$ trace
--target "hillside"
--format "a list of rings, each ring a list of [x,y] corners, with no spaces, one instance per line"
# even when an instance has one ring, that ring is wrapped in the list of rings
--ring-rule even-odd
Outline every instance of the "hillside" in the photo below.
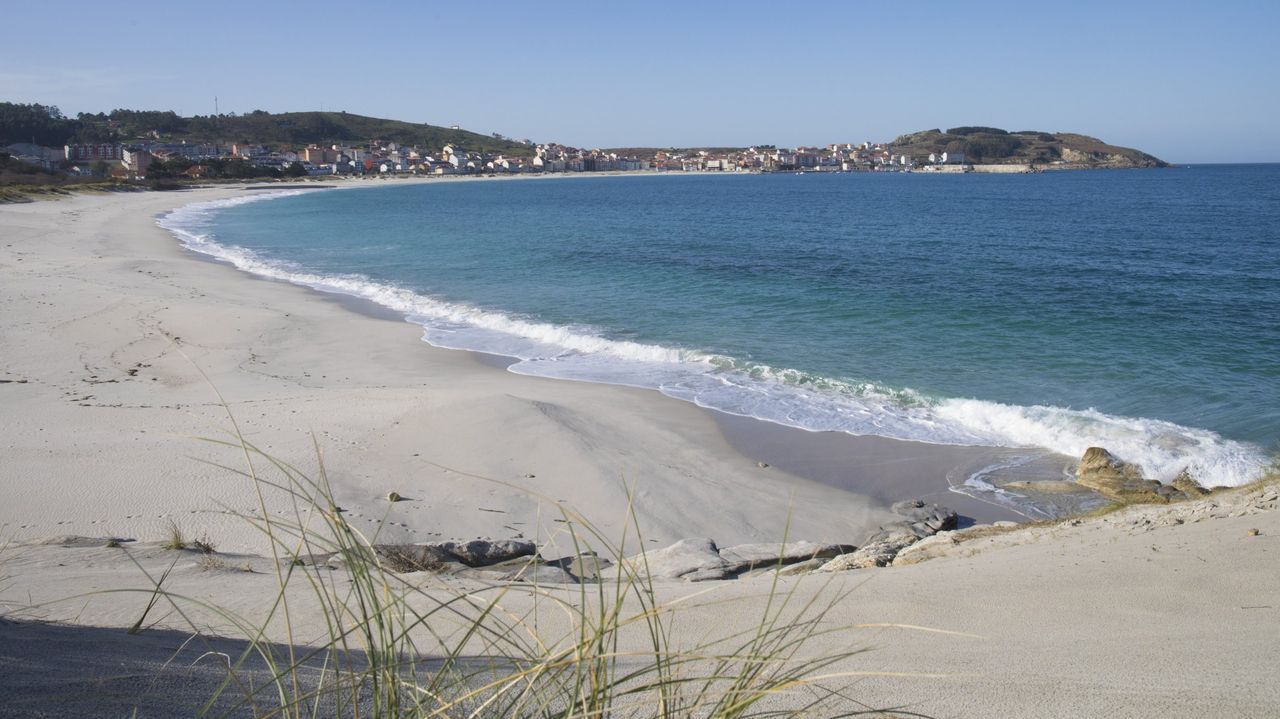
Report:
[[[998,128],[978,127],[956,127],[943,131],[935,129],[900,136],[892,142],[893,153],[905,155],[917,161],[926,161],[929,154],[962,152],[968,162],[986,164],[1019,164],[1056,165],[1068,167],[1164,167],[1168,164],[1155,157],[1135,149],[1110,145],[1096,138],[1072,133],[1049,133],[1037,131],[1009,132]]]
[[[18,142],[31,142],[54,147],[71,142],[128,142],[141,139],[159,139],[166,142],[214,143],[225,144],[241,142],[274,146],[300,147],[309,144],[360,143],[372,140],[434,148],[449,144],[469,151],[501,153],[516,156],[531,156],[533,148],[506,138],[424,124],[370,117],[342,112],[309,112],[275,113],[256,111],[242,115],[227,115],[182,117],[171,111],[139,111],[118,109],[108,113],[82,113],[75,118],[65,117],[56,107],[0,103],[0,146]]]

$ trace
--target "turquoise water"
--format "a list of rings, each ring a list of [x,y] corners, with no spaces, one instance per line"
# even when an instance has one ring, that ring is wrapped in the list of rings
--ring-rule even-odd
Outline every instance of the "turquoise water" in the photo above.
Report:
[[[800,427],[946,443],[1039,448],[1073,456],[1100,444],[1167,480],[1186,467],[1208,484],[1238,484],[1258,474],[1280,439],[1280,166],[1263,165],[1003,176],[894,174],[590,177],[378,186],[353,190],[300,192],[189,206],[160,220],[190,247],[230,261],[247,270],[375,300],[421,324],[431,344],[518,356],[514,372],[650,387],[710,407]]]

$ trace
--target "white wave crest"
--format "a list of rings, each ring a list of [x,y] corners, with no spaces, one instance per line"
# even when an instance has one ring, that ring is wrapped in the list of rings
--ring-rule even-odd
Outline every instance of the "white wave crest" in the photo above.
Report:
[[[976,400],[949,399],[941,402],[932,410],[940,420],[959,424],[1008,446],[1039,447],[1077,458],[1092,446],[1104,447],[1123,460],[1140,465],[1148,477],[1168,483],[1184,470],[1207,486],[1238,486],[1258,478],[1269,464],[1266,455],[1257,447],[1226,439],[1211,431],[1186,427],[1163,420],[1112,416],[1095,410],[1073,410],[1042,406],[1016,406]]]
[[[815,376],[797,370],[747,363],[700,351],[605,338],[591,328],[562,326],[439,299],[357,275],[323,275],[264,258],[248,248],[218,243],[205,230],[218,209],[316,190],[291,190],[187,205],[158,218],[157,223],[174,234],[185,247],[232,264],[244,271],[329,292],[364,298],[401,313],[424,328],[424,339],[435,346],[494,353],[519,359],[509,369],[515,373],[652,388],[705,407],[813,431],[835,431],[941,444],[1040,448],[1078,458],[1090,446],[1103,446],[1124,460],[1141,465],[1149,476],[1168,482],[1185,469],[1205,486],[1237,486],[1258,478],[1270,464],[1262,449],[1223,438],[1211,431],[1185,427],[1161,420],[1111,416],[1097,411],[1038,406],[1015,406],[973,399],[930,400],[909,389],[894,389]]]

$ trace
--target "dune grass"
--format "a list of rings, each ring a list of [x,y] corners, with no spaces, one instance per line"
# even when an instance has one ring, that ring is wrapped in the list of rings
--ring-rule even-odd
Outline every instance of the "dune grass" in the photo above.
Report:
[[[184,533],[175,521],[170,520],[166,528],[165,540],[162,546],[165,550],[180,551],[188,548],[188,540]]]
[[[856,647],[817,655],[804,649],[815,637],[851,628],[828,626],[823,617],[844,594],[814,591],[804,602],[780,586],[776,573],[760,603],[760,616],[747,626],[726,628],[717,639],[692,641],[676,625],[680,608],[708,600],[705,589],[662,602],[639,552],[627,563],[628,546],[645,546],[634,516],[616,543],[571,507],[539,496],[557,516],[563,542],[578,556],[608,557],[618,569],[614,578],[567,585],[478,581],[426,588],[416,578],[391,572],[375,547],[378,539],[349,524],[335,502],[318,445],[315,470],[309,474],[260,450],[235,431],[230,440],[215,440],[242,456],[243,466],[218,465],[253,484],[258,510],[240,515],[266,538],[275,571],[275,592],[255,616],[242,616],[206,599],[172,593],[164,586],[173,566],[151,581],[147,606],[131,631],[141,631],[162,602],[170,624],[177,616],[197,638],[204,636],[207,617],[215,617],[219,634],[246,640],[242,653],[225,657],[226,676],[200,716],[305,717],[555,717],[559,718],[662,717],[849,716],[876,712],[854,700],[842,687],[853,675],[831,671],[834,665],[860,652]],[[191,546],[175,524],[166,546]],[[319,641],[300,627],[324,625]],[[286,519],[267,511],[271,507],[291,506]],[[264,666],[272,680],[260,682]]]

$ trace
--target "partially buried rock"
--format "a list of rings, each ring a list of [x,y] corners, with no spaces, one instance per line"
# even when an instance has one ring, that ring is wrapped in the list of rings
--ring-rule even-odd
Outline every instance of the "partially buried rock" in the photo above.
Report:
[[[1110,499],[1118,501],[1139,501],[1162,502],[1184,498],[1185,494],[1176,487],[1168,487],[1155,480],[1144,479],[1141,466],[1121,460],[1102,447],[1089,447],[1084,454],[1077,469],[1077,480],[1079,484],[1095,491]]]
[[[598,556],[594,551],[585,551],[580,554],[563,557],[545,562],[550,566],[562,569],[574,576],[581,579],[590,580],[597,580],[603,571],[614,565],[608,558]]]
[[[536,584],[579,584],[579,578],[562,568],[546,564],[532,563],[503,577],[504,581],[515,581]]]
[[[893,512],[907,518],[911,524],[921,524],[930,530],[929,535],[942,531],[955,529],[958,521],[958,514],[948,508],[933,504],[929,504],[917,499],[895,503],[890,507]]]
[[[690,538],[681,540],[663,549],[651,551],[625,559],[621,566],[605,570],[601,576],[611,578],[623,573],[631,573],[643,578],[647,575],[650,579],[681,579],[687,581],[701,581],[729,578],[731,564],[721,557],[714,541],[708,538]]]
[[[832,572],[866,568],[889,566],[902,550],[920,541],[920,537],[909,531],[898,531],[870,542],[853,553],[838,556],[821,566],[821,571]]]
[[[419,544],[375,545],[374,550],[393,571],[401,572],[418,571],[441,571],[452,565],[462,565],[473,568],[489,566],[521,557],[532,556],[538,552],[533,542],[515,539],[499,540],[476,539],[467,541],[448,541]]]
[[[734,574],[761,567],[768,568],[784,566],[808,561],[814,559],[826,559],[856,551],[856,546],[843,544],[820,544],[804,541],[797,541],[783,544],[767,543],[737,545],[719,550],[720,557],[729,563],[728,571]]]
[[[477,539],[468,541],[452,541],[440,542],[439,545],[458,559],[462,563],[472,567],[486,566],[521,557],[530,556],[537,554],[536,545],[531,541],[516,539],[495,540]]]
[[[832,572],[886,566],[892,563],[900,552],[922,540],[956,528],[958,521],[958,514],[948,508],[917,499],[898,502],[891,506],[893,512],[905,519],[882,526],[880,530],[872,534],[861,548],[854,552],[836,557],[821,567],[821,571]]]
[[[1190,497],[1208,494],[1209,490],[1206,489],[1192,476],[1186,468],[1170,483],[1173,487]]]

